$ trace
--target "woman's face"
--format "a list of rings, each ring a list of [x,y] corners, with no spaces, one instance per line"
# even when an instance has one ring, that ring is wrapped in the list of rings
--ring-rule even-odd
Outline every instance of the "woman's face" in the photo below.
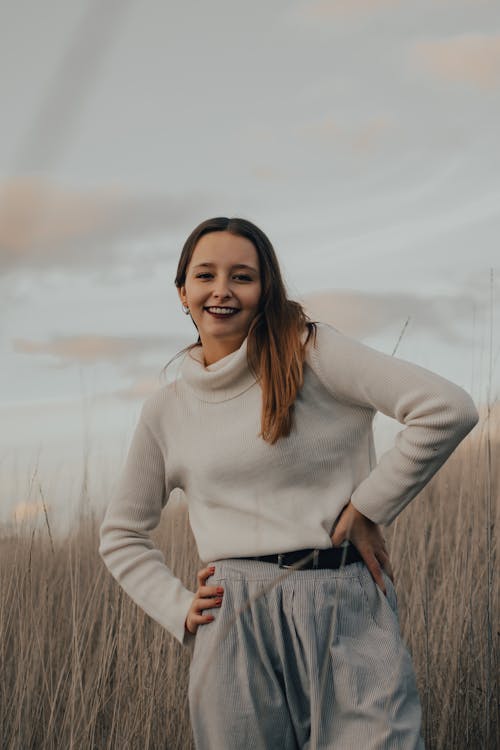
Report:
[[[222,349],[227,349],[227,354],[240,346],[258,309],[261,293],[260,270],[258,254],[252,242],[247,238],[234,235],[226,231],[214,231],[203,235],[197,242],[187,269],[185,285],[178,289],[179,296],[183,304],[189,307],[191,316],[198,329],[203,348],[216,349],[220,353]],[[231,308],[236,311],[217,315],[207,309],[215,307]]]

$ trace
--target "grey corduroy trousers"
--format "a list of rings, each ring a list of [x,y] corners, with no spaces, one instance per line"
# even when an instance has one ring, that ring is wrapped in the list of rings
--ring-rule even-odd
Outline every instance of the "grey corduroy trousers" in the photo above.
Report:
[[[411,657],[401,637],[395,588],[385,572],[387,598],[377,585],[363,562],[356,562],[337,569],[285,569],[264,561],[233,558],[212,561],[215,571],[205,584],[224,586],[222,606],[203,610],[214,615],[214,621],[198,627],[189,672],[189,709],[196,750],[361,750],[423,750],[424,744],[420,734],[421,709]]]

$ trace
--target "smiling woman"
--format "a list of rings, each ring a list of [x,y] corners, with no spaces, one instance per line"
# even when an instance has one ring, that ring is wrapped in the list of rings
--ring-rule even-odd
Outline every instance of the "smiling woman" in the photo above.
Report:
[[[427,483],[479,419],[477,411],[467,392],[429,370],[377,351],[319,321],[309,321],[300,304],[288,299],[272,244],[258,227],[244,219],[219,217],[202,222],[188,237],[180,257],[174,285],[198,332],[198,341],[182,350],[180,377],[151,395],[144,403],[120,482],[101,527],[101,556],[122,587],[142,608],[186,646],[193,645],[189,677],[189,705],[196,750],[342,749],[355,746],[368,750],[422,750],[420,704],[411,657],[401,637],[391,563],[380,526],[390,524]],[[158,525],[165,503],[177,487],[184,493],[200,559],[208,565],[197,572],[197,591],[188,590],[167,566],[147,533]],[[405,425],[393,447],[376,464],[372,424],[377,409]]]
[[[197,242],[186,270],[184,283],[179,286],[178,293],[183,305],[187,307],[203,343],[203,351],[206,365],[211,364],[238,348],[247,334],[251,323],[258,311],[261,294],[259,259],[254,245],[250,240],[227,231],[214,231],[203,235]]]

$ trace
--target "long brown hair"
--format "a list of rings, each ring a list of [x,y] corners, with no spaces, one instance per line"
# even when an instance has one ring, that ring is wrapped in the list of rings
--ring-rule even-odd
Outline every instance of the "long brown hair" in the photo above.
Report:
[[[303,369],[306,346],[311,335],[316,343],[316,321],[311,321],[299,302],[288,299],[276,254],[268,237],[253,222],[240,218],[215,217],[201,222],[191,233],[183,246],[174,283],[178,289],[185,284],[187,269],[198,240],[207,232],[224,231],[250,239],[258,254],[260,263],[261,295],[258,310],[250,325],[247,336],[247,360],[250,370],[260,382],[262,393],[261,430],[259,436],[272,445],[282,436],[288,436],[292,428],[294,404],[297,394],[303,385]],[[178,352],[165,366],[163,370],[176,358],[202,342],[198,334],[198,340]],[[307,338],[302,345],[301,337],[307,325],[308,331]]]

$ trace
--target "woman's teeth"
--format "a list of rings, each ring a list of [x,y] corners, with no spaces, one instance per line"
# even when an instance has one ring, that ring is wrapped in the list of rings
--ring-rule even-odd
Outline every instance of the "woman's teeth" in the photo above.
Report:
[[[212,313],[226,315],[230,315],[236,313],[237,311],[236,309],[224,308],[215,307],[211,307],[206,309]]]

